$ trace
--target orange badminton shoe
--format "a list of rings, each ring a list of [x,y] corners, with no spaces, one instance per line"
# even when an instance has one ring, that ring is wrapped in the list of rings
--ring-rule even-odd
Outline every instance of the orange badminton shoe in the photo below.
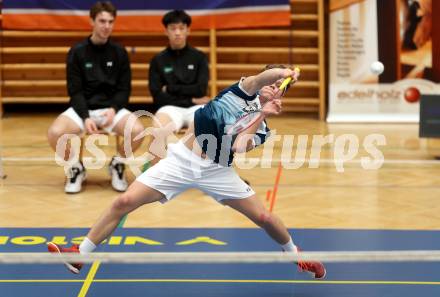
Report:
[[[47,243],[48,250],[49,252],[54,253],[60,254],[67,253],[79,253],[79,245],[73,245],[69,248],[64,248],[52,242]],[[83,265],[82,263],[71,263],[65,262],[64,264],[72,273],[77,274],[79,273]]]
[[[324,266],[321,262],[313,261],[298,261],[297,264],[300,271],[305,271],[309,273],[316,279],[322,279],[324,278],[326,274],[326,270]],[[297,252],[300,252],[299,248]]]
[[[301,261],[297,263],[297,264],[300,270],[301,271],[305,271],[309,273],[316,279],[322,279],[324,278],[326,274],[326,270],[323,264],[319,262],[309,261]]]

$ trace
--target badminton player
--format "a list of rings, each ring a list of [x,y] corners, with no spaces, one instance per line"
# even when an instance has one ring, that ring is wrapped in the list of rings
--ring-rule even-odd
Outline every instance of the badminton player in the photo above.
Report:
[[[242,180],[231,166],[235,152],[246,152],[265,142],[269,132],[265,119],[279,114],[282,109],[281,97],[283,93],[280,86],[284,79],[290,78],[295,82],[299,75],[296,71],[278,66],[268,66],[267,69],[256,75],[243,78],[238,82],[221,92],[212,101],[196,111],[194,119],[187,132],[179,142],[170,145],[166,157],[143,173],[130,185],[126,192],[115,199],[93,226],[81,244],[67,248],[63,248],[53,243],[48,244],[49,251],[57,253],[74,252],[85,254],[92,252],[100,243],[111,235],[122,218],[142,205],[157,202],[165,203],[173,199],[180,193],[190,188],[196,188],[208,194],[218,202],[241,213],[266,231],[268,235],[280,245],[283,251],[297,253],[298,250],[283,222],[274,214],[269,212],[257,197],[253,189]],[[231,126],[246,114],[260,109],[253,123],[237,134],[229,134]],[[302,270],[310,273],[317,279],[323,278],[326,272],[324,266],[318,262],[301,262],[297,264]],[[73,273],[78,273],[83,265],[78,263],[65,263]]]

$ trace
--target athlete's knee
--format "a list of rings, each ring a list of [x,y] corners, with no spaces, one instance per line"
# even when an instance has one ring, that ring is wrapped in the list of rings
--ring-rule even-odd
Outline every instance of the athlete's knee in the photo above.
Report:
[[[273,218],[272,214],[266,211],[265,211],[261,213],[258,218],[257,225],[264,227],[272,224],[273,222]]]
[[[133,139],[137,136],[141,134],[144,130],[144,128],[142,124],[141,124],[138,120],[134,126],[132,133]],[[139,139],[137,141],[141,140],[143,139]]]
[[[133,200],[131,196],[128,192],[121,194],[119,197],[114,200],[112,207],[113,210],[119,212],[126,212],[130,209],[131,209],[133,204]]]
[[[143,137],[144,128],[142,124],[138,121],[136,121],[131,131],[131,137],[127,138],[124,137],[123,142],[127,141],[131,142],[132,147],[133,151],[137,149],[140,144],[141,144],[145,137],[145,134]]]
[[[54,125],[52,125],[48,130],[47,135],[49,140],[56,140],[64,134],[65,132],[62,128]]]

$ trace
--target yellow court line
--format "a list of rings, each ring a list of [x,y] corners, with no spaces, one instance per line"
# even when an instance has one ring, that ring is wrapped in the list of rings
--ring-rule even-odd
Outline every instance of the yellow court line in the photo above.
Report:
[[[348,284],[395,285],[440,285],[440,281],[386,281],[374,280],[370,281],[328,280],[329,281],[323,280],[239,280],[217,279],[93,279],[99,266],[99,262],[95,262],[92,267],[86,279],[84,280],[0,280],[0,283],[49,283],[53,282],[58,283],[68,283],[85,282],[78,297],[84,297],[92,282],[101,283],[115,282],[124,283],[142,283],[140,282],[149,283],[174,283],[172,282],[181,283],[263,283],[286,284],[330,284],[341,285]]]
[[[80,291],[78,295],[78,297],[85,297],[91,284],[94,280],[94,278],[98,269],[100,265],[100,263],[99,261],[95,261],[92,265],[92,266],[88,274]]]

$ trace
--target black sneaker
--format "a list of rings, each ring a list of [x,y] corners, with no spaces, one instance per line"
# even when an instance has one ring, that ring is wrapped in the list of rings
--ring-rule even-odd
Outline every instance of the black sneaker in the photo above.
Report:
[[[72,167],[68,170],[68,174],[65,186],[65,192],[69,194],[79,193],[81,190],[83,181],[85,181],[86,177],[86,171],[82,163],[78,163]]]
[[[111,183],[113,188],[117,191],[122,192],[126,191],[128,184],[125,177],[124,173],[125,169],[125,164],[121,162],[115,157],[113,157],[110,163],[109,168],[109,172],[111,176]]]

